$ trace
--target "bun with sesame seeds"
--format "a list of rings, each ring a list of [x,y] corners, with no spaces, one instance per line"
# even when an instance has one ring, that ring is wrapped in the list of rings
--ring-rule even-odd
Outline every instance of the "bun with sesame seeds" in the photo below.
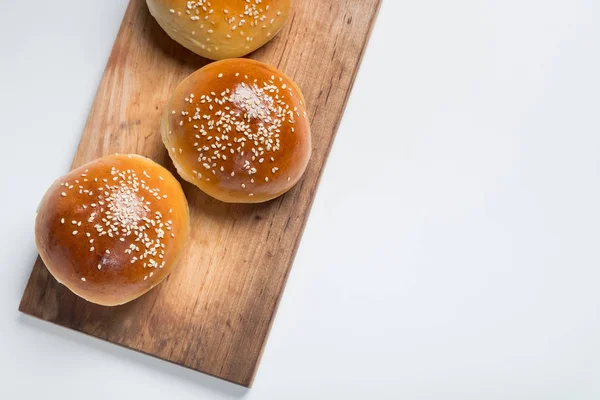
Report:
[[[98,159],[72,171],[55,182],[45,194],[38,210],[35,229],[37,247],[41,257],[51,274],[75,294],[93,303],[108,306],[115,306],[134,300],[160,283],[172,270],[181,256],[189,234],[189,214],[187,201],[179,183],[169,171],[147,158],[135,155],[114,155]]]
[[[256,203],[268,201],[281,195],[293,187],[301,178],[307,166],[311,153],[311,133],[303,96],[297,85],[275,68],[263,63],[247,59],[229,59],[210,64],[192,74],[179,85],[168,102],[162,117],[161,130],[163,141],[180,175],[209,195],[221,201],[232,203]]]
[[[192,1],[182,0],[146,0],[151,14],[170,37],[185,47],[201,56],[214,60],[229,58],[241,57],[261,47],[269,41],[280,31],[288,16],[291,6],[291,0],[196,0]]]

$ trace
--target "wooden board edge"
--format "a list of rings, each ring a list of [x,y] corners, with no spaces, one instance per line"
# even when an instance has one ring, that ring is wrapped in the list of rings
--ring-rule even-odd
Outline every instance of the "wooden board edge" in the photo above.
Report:
[[[121,23],[112,43],[113,43],[111,48],[99,81],[98,82],[97,88],[94,94],[92,103],[88,111],[88,117],[84,125],[73,156],[73,159],[68,172],[79,166],[75,164],[76,159],[85,136],[85,133],[90,122],[94,107],[101,88],[101,84],[108,69],[111,63],[117,41],[127,26],[128,15],[134,13],[135,2],[131,0],[128,0],[128,4],[123,14]]]
[[[197,370],[189,367],[183,364],[179,364],[163,358],[161,358],[153,354],[145,352],[141,350],[126,346],[119,343],[108,340],[76,329],[70,328],[52,321],[47,320],[41,317],[19,310],[26,316],[45,323],[49,323],[59,328],[74,332],[85,337],[112,345],[117,346],[126,350],[131,351],[148,356],[161,362],[166,362],[172,365],[176,368],[180,368],[192,371],[195,373],[200,373],[218,381],[224,381],[249,390],[250,387],[238,382],[228,379],[206,372]]]

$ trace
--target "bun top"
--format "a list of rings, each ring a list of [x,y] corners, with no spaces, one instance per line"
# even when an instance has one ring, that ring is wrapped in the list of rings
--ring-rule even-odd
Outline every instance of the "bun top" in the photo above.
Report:
[[[111,305],[122,304],[139,296],[158,284],[168,273],[178,260],[189,233],[189,218],[187,202],[179,183],[166,169],[144,157],[132,155],[115,155],[99,159],[74,170],[54,183],[42,200],[36,221],[36,240],[42,259],[55,278],[81,297],[98,304]]]
[[[170,36],[189,49],[204,57],[215,60],[240,57],[257,49],[273,38],[283,26],[289,14],[291,0],[196,0],[192,1],[180,0],[147,0],[151,13]]]
[[[280,195],[291,188],[302,177],[311,153],[311,134],[303,96],[296,84],[275,68],[256,61],[245,59],[231,59],[210,64],[191,75],[179,85],[165,108],[161,129],[164,142],[181,176],[215,198],[227,202],[253,203],[267,201]]]

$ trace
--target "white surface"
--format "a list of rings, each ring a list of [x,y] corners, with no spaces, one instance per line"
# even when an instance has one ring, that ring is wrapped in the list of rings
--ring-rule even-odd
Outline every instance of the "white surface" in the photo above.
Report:
[[[34,211],[47,185],[68,169],[127,1],[63,0],[33,2],[0,0],[0,103],[4,155],[0,159],[4,230],[0,231],[2,280],[0,295],[0,398],[7,399],[272,399],[473,399],[598,399],[600,395],[600,182],[600,3],[596,0],[385,1],[325,174],[253,389],[249,391],[19,314],[16,310],[36,253],[33,241]]]

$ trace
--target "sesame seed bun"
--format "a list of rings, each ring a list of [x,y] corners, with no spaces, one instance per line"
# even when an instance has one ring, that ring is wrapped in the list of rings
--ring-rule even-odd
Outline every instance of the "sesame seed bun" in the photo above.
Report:
[[[147,158],[135,155],[114,155],[98,159],[72,171],[55,182],[45,194],[38,211],[35,230],[37,247],[41,257],[51,274],[74,293],[91,302],[108,306],[120,305],[135,299],[159,284],[177,264],[189,235],[189,214],[187,201],[179,183],[170,172]]]
[[[147,0],[150,12],[165,31],[171,38],[190,50],[204,57],[214,60],[239,57],[243,56],[261,47],[269,41],[280,31],[288,16],[291,5],[291,0],[196,0],[192,1],[182,0]]]
[[[221,201],[232,203],[256,203],[268,201],[283,194],[295,185],[303,175],[311,154],[311,134],[303,96],[296,84],[275,68],[263,63],[246,59],[229,59],[209,64],[186,78],[177,88],[166,106],[162,119],[161,130],[163,141],[180,175],[209,195]]]

